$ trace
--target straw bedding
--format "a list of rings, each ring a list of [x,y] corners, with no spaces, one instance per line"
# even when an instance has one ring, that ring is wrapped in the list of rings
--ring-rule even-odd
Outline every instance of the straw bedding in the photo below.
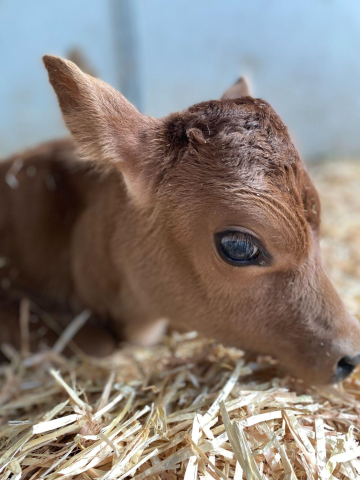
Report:
[[[11,359],[11,363],[1,368],[0,415],[2,425],[0,433],[0,478],[63,479],[73,478],[96,479],[150,478],[155,479],[301,479],[360,478],[360,371],[338,386],[315,388],[285,375],[274,360],[259,357],[256,362],[249,360],[241,351],[226,348],[209,340],[202,339],[194,333],[166,337],[160,345],[147,349],[126,346],[111,357],[100,360],[83,356],[66,359],[59,353],[73,334],[67,330],[52,351],[25,356],[7,347],[6,353]],[[343,162],[314,168],[313,174],[322,196],[323,208],[323,236],[322,245],[327,268],[349,307],[356,314],[360,315],[360,240],[359,225],[360,199],[358,188],[360,177],[360,163]],[[73,329],[78,328],[86,318],[86,311],[83,316],[74,320]]]

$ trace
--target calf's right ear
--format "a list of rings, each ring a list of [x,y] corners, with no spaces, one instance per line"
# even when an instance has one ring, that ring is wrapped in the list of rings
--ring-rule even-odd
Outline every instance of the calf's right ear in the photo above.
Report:
[[[145,182],[149,183],[142,160],[144,148],[147,140],[150,140],[159,120],[144,116],[121,94],[105,83],[84,73],[73,62],[52,56],[44,56],[43,60],[49,75],[49,80],[56,93],[65,122],[76,141],[81,156],[107,165],[112,164],[117,166],[122,172],[129,190],[136,194],[145,189]]]
[[[240,77],[237,82],[236,82],[225,92],[221,98],[222,99],[235,99],[241,97],[247,96],[251,96],[251,93],[250,88],[248,82],[245,78],[246,77]]]

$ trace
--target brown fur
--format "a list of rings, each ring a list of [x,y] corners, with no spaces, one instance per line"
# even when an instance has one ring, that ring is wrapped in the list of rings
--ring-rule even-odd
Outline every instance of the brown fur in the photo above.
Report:
[[[4,298],[26,294],[48,304],[54,309],[65,308],[75,312],[88,307],[119,336],[137,340],[149,339],[149,326],[167,319],[172,327],[198,330],[227,344],[278,357],[291,372],[316,382],[327,382],[332,378],[337,360],[346,355],[356,355],[360,349],[360,329],[357,321],[349,315],[322,268],[319,247],[320,205],[317,193],[282,121],[265,101],[245,96],[238,99],[234,88],[220,100],[205,102],[159,120],[143,116],[120,94],[102,82],[86,75],[70,62],[53,57],[44,58],[66,122],[76,141],[84,161],[79,161],[70,142],[52,143],[11,159],[0,165],[0,254],[9,260],[1,270]],[[236,268],[222,261],[214,248],[213,234],[235,226],[246,228],[258,236],[271,255],[273,261],[266,267],[252,266]],[[16,176],[19,188],[12,188],[6,183],[16,158],[24,162]],[[243,94],[244,84],[239,82],[239,95]]]

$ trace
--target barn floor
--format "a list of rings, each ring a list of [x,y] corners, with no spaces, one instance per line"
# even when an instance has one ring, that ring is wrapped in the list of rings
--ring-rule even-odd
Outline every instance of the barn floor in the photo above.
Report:
[[[149,349],[126,347],[108,359],[99,360],[83,356],[67,360],[52,351],[22,358],[17,351],[7,350],[11,364],[1,368],[0,377],[0,479],[43,478],[54,480],[59,478],[110,479],[116,478],[157,479],[301,479],[360,478],[360,370],[338,387],[315,388],[284,375],[277,363],[267,358],[259,358],[257,362],[248,361],[242,352],[199,338],[195,334],[175,335],[164,339],[162,345]],[[344,162],[312,167],[312,173],[322,197],[323,215],[323,256],[330,275],[351,311],[360,316],[360,163]]]

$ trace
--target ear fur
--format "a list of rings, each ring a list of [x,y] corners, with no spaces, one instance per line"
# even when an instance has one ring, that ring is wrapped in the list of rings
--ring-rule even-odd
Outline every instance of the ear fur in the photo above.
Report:
[[[241,97],[247,96],[251,96],[251,93],[249,85],[245,77],[240,77],[237,82],[232,85],[223,95],[220,99],[235,99]]]
[[[49,80],[55,91],[66,124],[77,143],[80,156],[107,165],[114,164],[122,170],[127,184],[138,183],[143,169],[141,154],[146,140],[151,134],[158,121],[143,115],[122,95],[107,84],[84,73],[73,62],[49,55],[42,57],[49,76]]]

